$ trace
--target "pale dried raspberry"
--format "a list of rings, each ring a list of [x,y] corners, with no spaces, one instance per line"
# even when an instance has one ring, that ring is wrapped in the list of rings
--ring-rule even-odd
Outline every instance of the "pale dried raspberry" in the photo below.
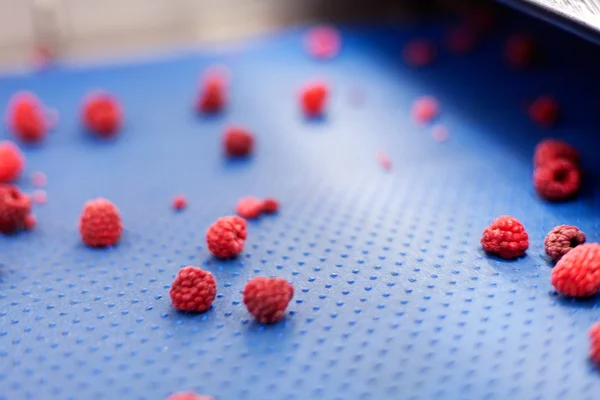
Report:
[[[219,68],[213,67],[201,78],[201,83],[200,92],[197,100],[196,107],[198,111],[207,114],[213,114],[222,111],[227,102],[227,74]]]
[[[600,322],[596,322],[598,323],[593,324],[589,331],[590,347],[590,358],[593,363],[600,369]]]
[[[83,242],[87,245],[93,247],[103,247],[116,245],[120,239],[123,230],[121,218],[118,208],[111,201],[101,198],[88,201],[85,205],[80,220],[80,232]]]
[[[101,137],[107,138],[112,137],[117,133],[121,126],[123,117],[121,107],[115,97],[108,93],[102,92],[96,92],[87,95],[83,104],[82,117],[84,125],[89,131]]]
[[[25,159],[19,148],[14,143],[7,141],[0,141],[0,183],[7,183],[15,181],[20,176],[24,169],[25,165]]]
[[[334,27],[323,26],[319,27],[316,27],[307,32],[305,43],[308,54],[316,58],[328,59],[334,57],[339,53],[341,40],[339,32]]]
[[[262,211],[262,201],[255,197],[242,197],[238,202],[236,206],[236,213],[241,217],[247,219],[255,219],[259,217]]]
[[[181,311],[205,312],[210,308],[216,296],[216,280],[212,274],[199,268],[190,266],[180,269],[172,285],[170,291],[170,296],[174,307]]]
[[[37,224],[37,218],[34,216],[30,214],[26,216],[24,223],[24,229],[28,231],[32,230]]]
[[[543,127],[550,127],[556,124],[559,117],[559,107],[557,102],[552,96],[540,96],[531,103],[528,110],[530,118],[537,124]]]
[[[216,257],[225,259],[234,257],[238,255],[243,251],[244,245],[247,235],[246,228],[248,223],[245,219],[235,216],[228,216],[220,218],[213,224],[209,227],[206,233],[206,239],[209,251]]]
[[[310,118],[320,117],[324,114],[329,92],[328,86],[320,81],[306,85],[301,91],[300,102],[301,107],[305,115]]]
[[[182,392],[180,393],[176,393],[169,396],[166,400],[214,400],[214,398],[209,396],[201,395],[191,392]]]
[[[262,212],[268,214],[272,214],[278,212],[280,205],[278,201],[276,199],[272,198],[264,198],[262,202],[261,209],[262,207]]]
[[[182,210],[187,207],[187,200],[185,196],[181,195],[178,195],[173,199],[172,206],[174,209],[179,211]]]
[[[254,136],[246,129],[239,127],[231,127],[226,130],[223,140],[224,153],[230,157],[246,157],[252,153],[254,146]]]
[[[561,201],[570,199],[579,191],[581,182],[581,174],[579,168],[571,162],[564,159],[556,159],[534,169],[533,181],[534,187],[538,195],[542,198],[551,201]]]
[[[250,280],[246,285],[243,292],[243,300],[250,314],[254,316],[258,322],[265,324],[274,323],[282,319],[285,313],[287,307],[294,294],[294,287],[284,279],[280,278],[273,278],[257,277]]]
[[[538,46],[535,40],[532,36],[525,34],[516,34],[509,37],[505,44],[504,55],[506,60],[509,65],[515,68],[522,68],[529,67],[536,63],[539,57]]]
[[[575,247],[584,243],[586,240],[585,234],[576,227],[567,225],[561,225],[553,228],[547,235],[544,242],[546,254],[550,256],[552,260],[557,261]]]
[[[482,247],[485,251],[507,259],[513,259],[523,256],[529,245],[528,239],[528,235],[523,226],[516,218],[509,216],[501,216],[492,222],[484,231],[481,240]]]
[[[577,149],[564,141],[557,139],[545,139],[537,144],[534,153],[534,162],[535,168],[557,159],[564,159],[569,161],[578,166],[580,162],[580,155]]]
[[[417,122],[423,124],[427,123],[431,121],[438,116],[439,112],[439,104],[436,98],[432,96],[424,96],[417,99],[413,104],[411,112],[413,119]]]
[[[31,202],[30,198],[21,192],[16,186],[7,184],[0,184],[0,232],[7,234],[14,233],[26,227],[26,220],[31,210]]]
[[[600,291],[600,244],[595,243],[579,245],[571,250],[560,259],[552,271],[551,283],[559,293],[569,296],[578,297],[587,297],[592,296]]]
[[[415,67],[421,67],[429,65],[435,61],[436,55],[436,48],[432,41],[425,39],[414,39],[406,44],[403,49],[403,58],[408,65]]]
[[[14,135],[23,142],[32,144],[41,142],[45,138],[48,128],[42,105],[40,101],[34,94],[27,92],[23,92],[15,95],[11,98],[9,107],[8,116],[9,124]]]

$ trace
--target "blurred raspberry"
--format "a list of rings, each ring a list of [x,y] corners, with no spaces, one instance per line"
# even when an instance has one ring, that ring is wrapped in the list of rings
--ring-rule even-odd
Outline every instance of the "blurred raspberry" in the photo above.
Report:
[[[263,324],[275,323],[283,318],[287,307],[294,294],[294,287],[284,279],[280,278],[273,278],[257,277],[250,280],[246,285],[243,292],[243,300],[250,314],[259,322]]]
[[[440,142],[444,142],[448,140],[450,135],[449,132],[448,128],[444,125],[440,124],[436,124],[438,125],[433,126],[431,134],[435,141]]]
[[[220,112],[226,105],[227,101],[227,83],[226,74],[214,68],[206,73],[202,78],[200,91],[196,106],[199,111],[207,114]]]
[[[538,45],[532,36],[525,34],[516,34],[509,37],[505,44],[504,55],[506,60],[509,65],[515,68],[524,68],[529,67],[535,64],[539,57]]]
[[[528,239],[528,235],[523,226],[516,218],[509,216],[501,216],[492,222],[484,231],[481,240],[481,245],[485,251],[499,256],[506,259],[513,259],[523,256],[529,245]]]
[[[579,190],[581,181],[581,173],[577,166],[570,162],[564,159],[556,159],[534,169],[533,181],[534,187],[538,195],[542,198],[551,201],[559,201],[566,200],[573,197]]]
[[[335,28],[326,26],[319,26],[321,27],[316,27],[308,31],[305,41],[305,45],[308,53],[315,58],[328,59],[335,57],[339,53],[341,40],[339,32]]]
[[[170,296],[174,307],[181,311],[205,312],[210,308],[216,296],[216,281],[214,277],[211,273],[195,267],[187,266],[179,270],[177,276],[173,282],[170,291]]]
[[[123,230],[121,218],[118,208],[111,201],[101,198],[88,201],[85,205],[80,220],[80,232],[83,242],[87,245],[93,247],[103,247],[116,245],[120,239]]]
[[[33,192],[31,197],[32,197],[33,202],[38,205],[42,205],[46,203],[47,201],[47,192],[43,190],[38,189]]]
[[[421,67],[429,65],[435,61],[436,55],[436,48],[432,41],[425,39],[413,39],[405,45],[402,52],[404,61],[409,65],[413,67]]]
[[[27,92],[23,92],[15,95],[11,98],[9,107],[8,116],[9,124],[13,133],[17,138],[26,143],[32,144],[41,142],[45,137],[47,132],[48,126],[44,113],[43,107],[40,101],[34,94]]]
[[[25,159],[19,148],[14,143],[7,141],[0,141],[0,183],[8,183],[16,180],[23,171],[25,166]]]
[[[238,202],[236,208],[236,213],[241,217],[245,219],[255,219],[259,217],[262,211],[262,201],[255,197],[242,197]]]
[[[272,198],[264,198],[262,202],[262,212],[268,214],[270,214],[278,212],[280,204],[279,203],[276,199]]]
[[[187,207],[187,200],[185,196],[181,195],[178,195],[173,199],[172,206],[175,210],[182,210]]]
[[[377,158],[380,165],[383,169],[387,171],[391,170],[392,166],[393,166],[391,160],[386,152],[382,151],[378,151]]]
[[[246,157],[252,153],[254,146],[254,137],[250,132],[243,128],[239,127],[230,127],[225,133],[223,139],[224,153],[230,157]]]
[[[82,117],[85,127],[91,132],[100,137],[108,138],[116,135],[122,124],[122,110],[116,98],[108,93],[102,92],[88,94],[83,104]]]
[[[245,219],[235,216],[229,216],[220,218],[212,225],[208,229],[206,233],[206,239],[209,251],[217,258],[232,258],[238,255],[243,251],[244,245],[247,235],[246,228],[248,223]]]
[[[475,30],[466,24],[455,28],[449,32],[446,38],[446,45],[449,51],[459,54],[465,54],[471,52],[476,46],[478,41],[477,34]]]
[[[301,93],[301,107],[305,115],[310,118],[318,117],[323,115],[325,111],[325,106],[328,98],[329,90],[326,84],[319,82],[315,82],[304,87]]]
[[[559,107],[557,102],[552,96],[540,96],[530,104],[528,111],[530,118],[537,124],[542,127],[550,127],[556,124],[559,117]]]
[[[538,143],[536,146],[534,154],[534,163],[535,167],[538,167],[556,159],[564,159],[569,161],[578,166],[580,162],[580,155],[578,150],[564,141],[556,139],[545,139]]]
[[[180,392],[182,393],[177,393],[173,394],[166,399],[167,400],[214,400],[214,398],[209,396],[199,395],[192,392]]]
[[[595,365],[600,369],[600,323],[596,322],[589,330],[590,346],[590,358]]]
[[[27,224],[27,218],[31,210],[31,201],[28,196],[22,193],[16,186],[8,184],[0,184],[0,232],[7,234],[14,233],[25,228]]]
[[[41,172],[34,172],[31,176],[31,183],[32,185],[37,187],[41,187],[45,186],[47,182],[47,178],[45,174]]]
[[[552,271],[551,280],[552,284],[558,292],[566,296],[579,297],[587,297],[592,296],[600,291],[600,244],[594,243],[589,244],[582,244],[572,249],[560,259]]]
[[[32,230],[37,224],[37,218],[34,216],[30,214],[26,216],[24,223],[24,229],[28,231]]]
[[[561,225],[553,228],[547,235],[544,242],[546,254],[550,256],[552,260],[557,261],[575,247],[584,243],[586,240],[585,234],[576,227],[567,225]]]
[[[411,112],[414,120],[419,123],[424,124],[429,122],[438,116],[439,112],[439,104],[436,98],[432,96],[424,96],[417,99],[413,104]]]

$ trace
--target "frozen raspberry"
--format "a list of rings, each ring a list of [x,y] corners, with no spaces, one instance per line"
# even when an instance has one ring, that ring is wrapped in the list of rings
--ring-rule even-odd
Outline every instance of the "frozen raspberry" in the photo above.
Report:
[[[276,199],[272,198],[264,198],[261,205],[262,212],[268,214],[272,214],[278,212],[280,204],[279,203]]]
[[[26,227],[26,220],[31,210],[31,201],[28,196],[22,193],[16,186],[7,184],[0,184],[0,232],[7,234],[14,233]]]
[[[187,200],[185,196],[181,195],[178,195],[173,199],[172,206],[175,210],[182,210],[187,207]]]
[[[325,112],[325,108],[329,92],[328,86],[323,83],[318,82],[307,85],[301,92],[301,107],[305,115],[310,118],[314,118],[322,116]]]
[[[37,218],[34,216],[30,214],[25,218],[24,225],[24,229],[28,231],[34,229],[37,224]]]
[[[209,251],[217,258],[232,258],[238,255],[243,251],[244,245],[247,235],[246,228],[248,223],[245,219],[235,216],[229,216],[220,218],[212,225],[208,229],[206,233],[206,239]]]
[[[528,239],[528,235],[523,226],[516,218],[509,216],[501,216],[492,222],[484,231],[481,240],[481,245],[485,251],[499,256],[506,259],[513,259],[523,256],[529,245]]]
[[[26,143],[32,144],[41,142],[45,138],[48,128],[42,104],[34,94],[26,92],[16,94],[11,100],[8,115],[9,124],[13,133],[17,138]]]
[[[224,153],[230,157],[246,157],[252,153],[254,146],[254,137],[250,132],[243,128],[239,127],[230,127],[225,133],[223,139]]]
[[[273,278],[257,277],[250,280],[246,285],[243,292],[243,300],[250,314],[259,322],[263,324],[268,324],[277,322],[283,318],[287,307],[294,294],[294,287],[284,279],[280,278]]]
[[[414,120],[419,123],[424,124],[428,123],[438,116],[439,112],[439,104],[436,98],[432,96],[424,96],[417,99],[413,104],[411,112]]]
[[[571,162],[564,159],[556,159],[534,169],[533,181],[534,187],[538,195],[542,198],[549,201],[561,201],[570,199],[579,191],[581,180],[581,174],[579,168]]]
[[[174,307],[181,311],[205,312],[210,308],[216,296],[216,281],[214,277],[211,273],[195,267],[188,266],[181,269],[172,284],[170,291],[170,296]]]
[[[82,117],[84,125],[89,131],[100,137],[107,138],[115,136],[122,125],[122,110],[116,98],[108,93],[101,92],[97,92],[88,95],[83,104]]]
[[[592,296],[600,291],[600,244],[594,243],[589,244],[582,244],[572,249],[560,259],[552,271],[551,280],[552,284],[558,292],[566,296],[579,297],[587,297]]]
[[[524,68],[532,66],[537,60],[537,45],[533,37],[525,34],[516,34],[510,37],[509,37],[505,45],[504,54],[506,60],[509,65],[516,68]]]
[[[199,395],[195,393],[191,392],[180,392],[182,393],[177,393],[173,394],[166,399],[167,400],[214,400],[214,398],[209,396]]]
[[[557,159],[564,159],[569,161],[578,166],[580,162],[580,155],[578,150],[564,141],[556,139],[545,139],[538,143],[535,149],[534,162],[535,168]]]
[[[561,225],[553,228],[547,235],[544,242],[546,254],[550,256],[552,260],[557,261],[575,247],[584,243],[586,240],[585,234],[576,227],[567,225]]]
[[[123,230],[121,218],[118,208],[111,201],[101,198],[88,201],[85,205],[80,220],[80,232],[83,242],[87,245],[93,247],[103,247],[115,245],[119,242]]]
[[[213,68],[202,77],[200,92],[198,97],[196,106],[198,111],[202,113],[208,114],[220,112],[226,105],[227,101],[227,80],[225,72],[217,69]]]
[[[403,51],[403,58],[408,65],[415,67],[421,67],[429,65],[435,61],[436,55],[436,49],[434,44],[430,41],[426,39],[414,39],[405,45]]]
[[[7,141],[0,141],[0,183],[8,183],[16,180],[21,174],[25,166],[25,159],[22,153],[14,143]]]
[[[329,59],[334,57],[339,53],[341,40],[339,32],[334,28],[326,26],[312,28],[307,34],[305,44],[308,54],[316,58]]]
[[[590,358],[593,363],[600,369],[600,323],[596,322],[589,330],[590,346]]]
[[[530,118],[537,124],[542,127],[550,127],[556,124],[559,117],[559,107],[557,101],[553,97],[547,96],[541,96],[532,102],[528,110]]]
[[[259,217],[262,211],[262,201],[255,197],[242,197],[238,202],[236,206],[236,213],[241,217],[247,219],[255,219]]]

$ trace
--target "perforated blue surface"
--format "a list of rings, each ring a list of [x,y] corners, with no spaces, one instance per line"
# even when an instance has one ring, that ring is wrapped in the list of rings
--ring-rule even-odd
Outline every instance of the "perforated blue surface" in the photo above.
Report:
[[[35,76],[1,78],[0,103],[17,90],[30,89],[61,113],[60,126],[41,148],[27,149],[28,171],[44,171],[48,177],[48,204],[35,210],[40,222],[34,232],[0,238],[0,399],[162,399],[173,391],[190,390],[226,399],[598,399],[600,376],[587,359],[589,326],[600,317],[598,297],[583,301],[564,299],[554,293],[549,281],[551,266],[543,253],[543,237],[555,224],[576,224],[595,242],[600,234],[598,144],[598,49],[541,25],[516,20],[507,24],[535,29],[551,49],[546,63],[535,72],[512,72],[501,62],[502,33],[495,35],[472,55],[460,57],[442,53],[436,66],[416,71],[402,65],[399,51],[407,39],[421,34],[439,41],[443,25],[396,29],[387,27],[344,28],[343,53],[328,64],[311,61],[302,53],[302,31],[294,30],[251,43],[234,54],[207,51],[137,64],[56,70]],[[568,139],[582,150],[587,179],[583,195],[572,203],[553,205],[538,200],[531,186],[531,157],[535,142],[549,135]],[[211,259],[204,242],[205,228],[219,216],[231,213],[239,196],[275,196],[282,202],[281,214],[250,223],[246,252],[236,261]],[[264,328],[250,319],[240,299],[244,282],[257,275],[286,277],[297,287],[284,322]],[[81,133],[77,118],[80,98],[93,88],[106,88],[120,97],[127,113],[126,128],[114,143],[98,142]],[[81,245],[76,225],[83,202],[96,196],[108,197],[121,208],[126,230],[121,244],[112,250],[90,250]],[[219,294],[211,310],[203,315],[182,315],[171,308],[167,290],[181,265],[197,265],[216,274]],[[493,218],[503,214],[516,215],[529,230],[531,246],[526,257],[510,263],[487,257],[478,246],[481,232]],[[226,63],[232,71],[231,106],[221,118],[197,118],[191,107],[200,70],[216,62]],[[300,85],[320,76],[330,82],[333,96],[325,121],[305,122],[294,99]],[[228,123],[240,123],[257,133],[258,148],[251,160],[230,164],[220,155],[220,133]],[[447,143],[435,143],[428,128],[418,127],[409,119],[412,100],[423,94],[437,95],[443,108],[440,120],[452,133]],[[559,128],[545,131],[533,125],[523,110],[524,103],[543,92],[558,97],[564,117]],[[185,193],[191,206],[182,213],[171,212],[170,201],[176,193]],[[389,154],[394,168],[385,173],[375,158],[381,148]],[[364,105],[353,105],[347,98],[358,89],[365,94]]]

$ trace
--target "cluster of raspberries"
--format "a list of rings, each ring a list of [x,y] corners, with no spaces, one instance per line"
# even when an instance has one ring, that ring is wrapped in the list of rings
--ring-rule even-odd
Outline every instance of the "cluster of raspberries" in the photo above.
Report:
[[[540,197],[549,201],[562,201],[570,199],[577,194],[580,188],[581,180],[580,159],[579,152],[572,146],[560,140],[554,139],[549,139],[541,141],[536,147],[534,158],[534,167],[533,182],[535,190]]]

